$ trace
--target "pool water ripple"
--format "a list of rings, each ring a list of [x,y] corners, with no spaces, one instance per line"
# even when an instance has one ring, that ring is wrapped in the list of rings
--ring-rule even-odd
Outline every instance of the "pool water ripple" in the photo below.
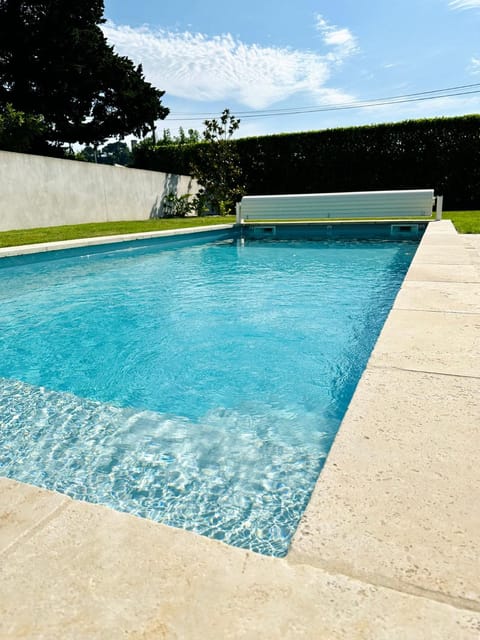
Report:
[[[284,549],[296,526],[298,505],[307,503],[311,483],[318,473],[319,459],[326,456],[332,435],[320,430],[316,416],[311,416],[313,430],[307,442],[300,433],[291,434],[291,414],[278,410],[267,423],[263,417],[264,407],[246,407],[247,414],[230,411],[210,412],[202,423],[195,423],[185,418],[111,406],[15,381],[1,379],[0,384],[0,405],[2,409],[2,446],[0,450],[0,465],[11,477],[65,493],[74,498],[99,503],[178,527],[184,527],[238,546],[249,546],[256,537],[256,551],[272,554]]]
[[[356,385],[417,245],[413,243],[360,242],[210,243],[197,243],[177,249],[146,249],[71,259],[41,260],[16,268],[0,269],[0,473],[65,493],[75,498],[103,504],[270,555],[284,555],[301,516]]]

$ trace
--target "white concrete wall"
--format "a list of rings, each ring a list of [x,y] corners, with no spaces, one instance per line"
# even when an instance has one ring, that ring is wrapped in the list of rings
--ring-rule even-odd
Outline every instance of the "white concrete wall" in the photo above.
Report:
[[[197,192],[197,183],[190,176],[178,176],[164,173],[110,166],[24,154],[0,151],[0,230],[22,229],[89,222],[132,220],[142,220],[161,215],[161,205],[163,196],[172,191],[179,195]]]

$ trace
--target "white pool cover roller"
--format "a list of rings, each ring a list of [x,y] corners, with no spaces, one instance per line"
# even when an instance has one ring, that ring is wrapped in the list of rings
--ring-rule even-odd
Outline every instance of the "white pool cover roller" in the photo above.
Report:
[[[374,191],[326,193],[261,196],[244,196],[237,208],[238,222],[250,220],[304,220],[328,218],[371,218],[417,216],[431,216],[434,200],[434,189],[421,189],[414,190]]]

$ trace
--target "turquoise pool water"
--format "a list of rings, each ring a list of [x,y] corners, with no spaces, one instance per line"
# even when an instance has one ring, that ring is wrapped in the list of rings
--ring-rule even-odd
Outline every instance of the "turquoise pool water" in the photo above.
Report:
[[[13,264],[0,262],[0,474],[190,530],[266,554],[284,556],[360,376],[416,248],[417,242],[358,241],[270,242],[229,240],[183,242],[181,247],[131,244],[103,253],[57,254],[54,259],[44,256]]]

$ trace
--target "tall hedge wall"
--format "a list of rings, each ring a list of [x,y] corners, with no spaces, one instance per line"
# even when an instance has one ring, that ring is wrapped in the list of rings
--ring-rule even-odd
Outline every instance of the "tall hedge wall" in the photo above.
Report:
[[[480,209],[480,114],[462,117],[413,120],[396,123],[239,139],[232,142],[239,152],[247,194],[262,194],[301,193],[395,189],[434,188],[436,193],[444,195],[447,209]],[[134,166],[175,173],[189,173],[191,164],[200,145],[158,147],[154,150],[140,149],[136,156]]]

